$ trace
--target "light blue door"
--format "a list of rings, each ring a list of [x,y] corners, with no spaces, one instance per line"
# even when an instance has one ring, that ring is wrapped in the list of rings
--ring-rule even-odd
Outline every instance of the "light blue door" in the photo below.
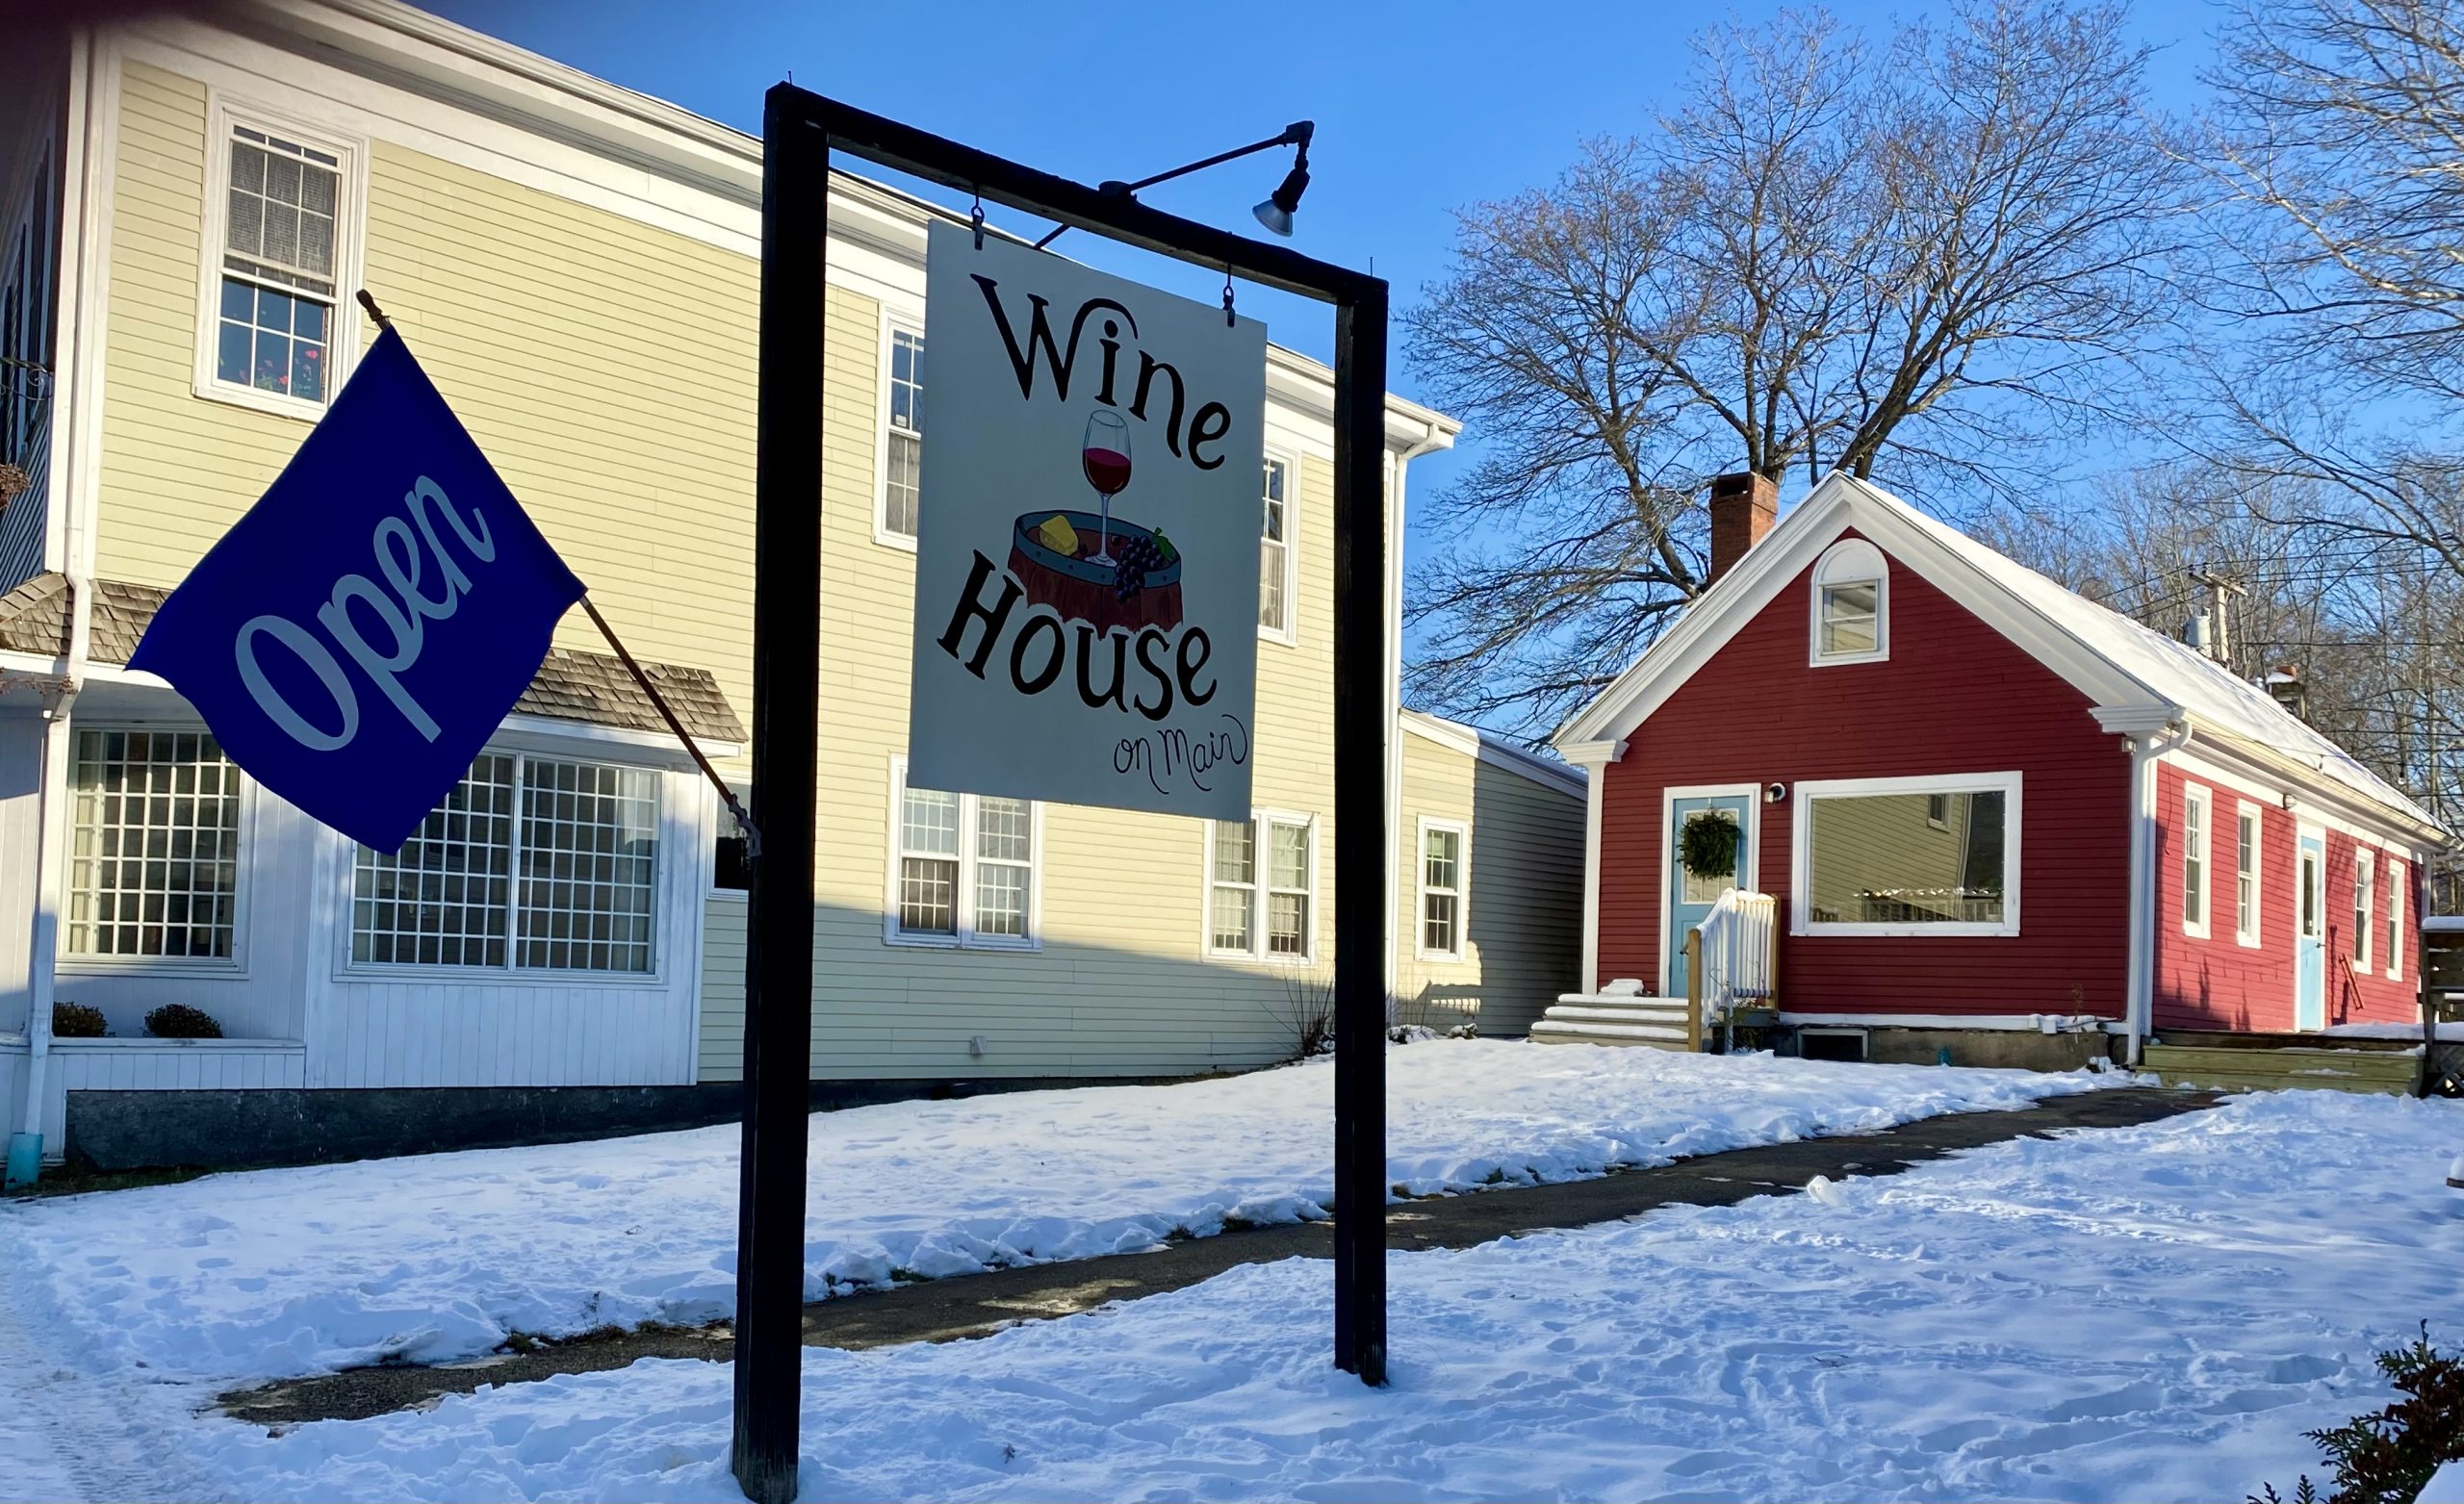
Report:
[[[2323,836],[2304,831],[2298,838],[2296,948],[2296,1029],[2304,1032],[2324,1028],[2324,949],[2323,942],[2324,882]]]
[[[1667,997],[1681,998],[1686,995],[1687,976],[1684,943],[1688,930],[1704,921],[1722,891],[1731,887],[1751,891],[1753,854],[1747,838],[1752,797],[1743,794],[1679,798],[1671,801],[1670,846],[1665,862]],[[1689,873],[1682,859],[1684,829],[1690,821],[1724,817],[1732,821],[1739,834],[1729,872]]]

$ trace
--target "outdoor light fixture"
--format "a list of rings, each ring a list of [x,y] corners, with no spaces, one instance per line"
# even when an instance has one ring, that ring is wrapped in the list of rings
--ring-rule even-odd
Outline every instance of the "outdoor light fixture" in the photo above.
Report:
[[[1307,146],[1305,137],[1296,157],[1295,164],[1282,182],[1269,198],[1255,206],[1253,213],[1262,225],[1278,236],[1289,238],[1293,232],[1293,216],[1310,181],[1307,164]]]
[[[1143,189],[1245,156],[1285,145],[1298,147],[1295,165],[1271,195],[1252,211],[1261,224],[1281,238],[1293,235],[1293,216],[1310,180],[1307,165],[1308,148],[1314,137],[1314,121],[1301,120],[1289,125],[1282,134],[1133,182],[1108,181],[1098,184],[1099,191],[1130,197]],[[1045,248],[1068,227],[1057,226],[1036,243],[1036,248]]]

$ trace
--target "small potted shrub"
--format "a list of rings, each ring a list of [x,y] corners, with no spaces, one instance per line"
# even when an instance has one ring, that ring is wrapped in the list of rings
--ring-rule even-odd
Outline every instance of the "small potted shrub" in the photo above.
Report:
[[[52,1033],[55,1038],[100,1038],[107,1033],[106,1020],[102,1012],[94,1007],[71,1002],[55,1002],[52,1014]]]
[[[155,1008],[146,1015],[144,1021],[147,1032],[157,1038],[218,1039],[223,1037],[223,1031],[213,1017],[199,1009],[186,1005],[172,1004]]]

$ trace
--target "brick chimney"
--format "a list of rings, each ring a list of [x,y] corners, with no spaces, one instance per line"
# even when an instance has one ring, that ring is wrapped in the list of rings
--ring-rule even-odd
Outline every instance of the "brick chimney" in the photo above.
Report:
[[[1774,482],[1756,472],[1724,474],[1711,481],[1709,496],[1710,547],[1708,583],[1717,581],[1767,534],[1776,519],[1777,494]]]
[[[2288,712],[2306,723],[2309,717],[2306,684],[2297,664],[2284,664],[2269,672],[2262,680],[2263,688]]]

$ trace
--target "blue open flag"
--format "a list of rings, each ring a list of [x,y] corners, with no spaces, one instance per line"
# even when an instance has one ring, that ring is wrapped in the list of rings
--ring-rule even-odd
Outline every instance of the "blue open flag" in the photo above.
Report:
[[[386,329],[275,483],[193,569],[157,612],[129,666],[164,676],[199,711],[233,762],[305,813],[375,850],[396,851],[461,778],[537,672],[558,619],[585,591],[520,506],[394,330]]]

